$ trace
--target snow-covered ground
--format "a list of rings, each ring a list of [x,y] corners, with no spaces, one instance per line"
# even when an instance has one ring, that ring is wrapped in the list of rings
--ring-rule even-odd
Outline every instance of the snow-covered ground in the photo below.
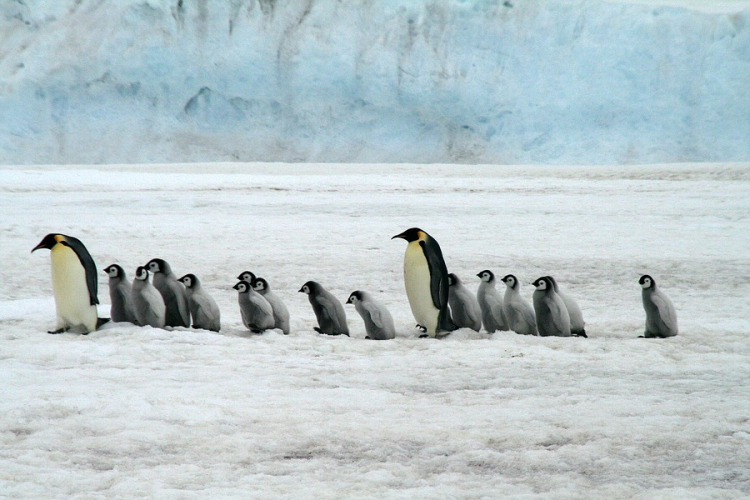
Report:
[[[13,1],[0,1],[0,164],[81,163],[147,163],[225,161],[608,164],[701,161],[750,161],[750,0],[346,0],[233,0],[229,1],[121,0],[79,0]]]
[[[750,165],[657,165],[627,168],[201,164],[196,165],[0,168],[0,263],[0,498],[309,498],[738,499],[750,496],[750,252]],[[442,340],[418,339],[401,280],[404,242],[390,237],[416,224],[440,241],[450,269],[475,288],[480,269],[514,273],[526,283],[543,274],[554,274],[584,310],[590,339],[529,338],[507,333],[491,335],[462,330]],[[223,331],[160,330],[113,323],[89,336],[45,334],[55,321],[47,254],[29,252],[47,232],[75,234],[87,245],[99,268],[118,261],[129,273],[155,256],[167,259],[178,274],[195,272],[222,309]],[[314,315],[299,287],[308,279],[319,280],[343,301],[356,288],[370,291],[391,309],[399,331],[395,341],[365,341],[363,324],[351,306],[346,306],[352,338],[330,338],[313,333]],[[238,274],[248,268],[267,278],[292,311],[292,334],[251,335],[241,324],[233,285]],[[676,305],[682,333],[669,340],[639,340],[644,321],[637,278],[650,272]],[[107,282],[100,273],[101,315],[108,315]]]

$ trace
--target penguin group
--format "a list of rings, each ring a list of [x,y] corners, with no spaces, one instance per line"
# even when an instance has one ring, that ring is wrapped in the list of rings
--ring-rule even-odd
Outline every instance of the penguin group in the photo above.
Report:
[[[483,328],[489,334],[499,331],[510,331],[522,335],[572,337],[587,337],[582,311],[574,299],[562,291],[553,276],[542,276],[534,281],[533,306],[520,295],[520,281],[511,273],[500,279],[506,287],[503,295],[497,290],[495,274],[487,268],[476,275],[480,280],[476,295],[470,291],[455,273],[449,273],[439,243],[426,232],[414,227],[392,237],[407,241],[403,270],[406,295],[417,326],[425,337],[443,337],[460,328],[468,328],[478,332]],[[103,269],[109,278],[111,320],[156,328],[189,327],[219,332],[221,328],[220,312],[217,303],[203,287],[199,278],[190,272],[178,279],[165,259],[154,258],[145,265],[137,267],[131,284],[122,265],[112,264]],[[97,270],[93,259],[83,243],[75,237],[51,232],[32,251],[48,248],[51,252],[52,285],[56,308],[56,327],[48,333],[60,333],[72,330],[87,334],[96,330],[110,318],[97,318],[98,290]],[[289,310],[266,279],[245,270],[238,275],[234,288],[238,294],[239,315],[245,328],[256,334],[276,328],[286,335],[290,333]],[[650,275],[643,275],[639,280],[646,317],[644,338],[667,338],[678,334],[675,307]],[[344,305],[317,281],[306,281],[298,291],[307,295],[318,324],[314,329],[322,335],[350,335]],[[364,322],[366,338],[376,340],[395,339],[394,320],[388,309],[369,292],[357,290],[349,295],[346,304],[352,304]]]

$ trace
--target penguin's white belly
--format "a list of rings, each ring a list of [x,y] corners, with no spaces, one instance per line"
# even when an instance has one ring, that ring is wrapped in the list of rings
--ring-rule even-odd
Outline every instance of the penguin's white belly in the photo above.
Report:
[[[439,309],[434,306],[431,293],[431,278],[428,264],[420,246],[416,241],[407,246],[404,263],[404,273],[405,287],[412,312],[416,321],[427,329],[428,335],[435,336],[438,324]]]
[[[91,305],[85,271],[76,253],[68,247],[58,244],[51,250],[51,261],[52,283],[56,307],[57,321],[57,328],[66,328],[84,325],[89,332],[96,330],[97,318],[97,306]]]

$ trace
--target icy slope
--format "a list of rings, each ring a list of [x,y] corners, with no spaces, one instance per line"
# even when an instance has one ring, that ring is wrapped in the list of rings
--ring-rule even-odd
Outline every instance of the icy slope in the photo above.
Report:
[[[230,160],[542,163],[613,163],[750,160],[750,11],[747,1],[669,2],[392,0],[387,2],[273,1],[62,0],[58,2],[0,2],[0,163],[83,163]]]

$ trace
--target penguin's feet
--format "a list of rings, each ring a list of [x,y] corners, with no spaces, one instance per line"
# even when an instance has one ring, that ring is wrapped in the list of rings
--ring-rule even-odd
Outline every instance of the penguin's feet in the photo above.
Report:
[[[52,331],[49,331],[46,333],[51,334],[60,334],[65,332],[69,329],[65,328],[60,328],[60,329]]]
[[[428,336],[425,332],[425,334],[419,335],[418,339],[419,338],[429,338],[429,334]]]
[[[421,330],[421,331],[426,333],[427,332],[427,328],[420,324],[417,324],[416,327],[417,329]]]
[[[320,334],[325,334],[325,332],[324,332],[318,327],[314,327],[313,330]]]
[[[586,333],[584,332],[586,331],[581,331],[583,332],[573,333],[570,335],[576,337],[588,338]]]
[[[103,325],[109,322],[110,320],[110,318],[97,318],[96,328],[97,330]]]

